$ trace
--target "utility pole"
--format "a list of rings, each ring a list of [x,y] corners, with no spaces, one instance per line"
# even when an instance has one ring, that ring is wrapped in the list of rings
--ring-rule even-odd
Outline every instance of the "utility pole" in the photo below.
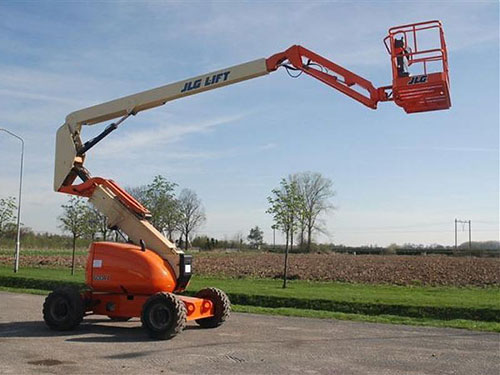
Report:
[[[471,245],[471,220],[468,221],[469,233],[469,250],[472,250]]]
[[[468,225],[469,239],[469,251],[472,250],[471,237],[471,220],[461,220],[455,219],[455,251],[459,250],[458,249],[458,243],[457,239],[458,235],[457,232],[458,232],[457,228],[457,224],[459,223]]]
[[[454,232],[455,234],[455,251],[457,251],[457,220],[455,217],[455,228],[454,226],[455,230],[454,228],[455,232]]]

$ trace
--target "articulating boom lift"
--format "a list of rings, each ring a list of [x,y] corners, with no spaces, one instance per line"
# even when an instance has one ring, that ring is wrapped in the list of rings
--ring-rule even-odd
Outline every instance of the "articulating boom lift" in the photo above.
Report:
[[[90,107],[69,114],[57,133],[54,186],[55,191],[88,198],[93,205],[108,218],[109,227],[118,229],[128,236],[129,243],[96,242],[91,245],[86,267],[86,283],[89,290],[81,294],[67,287],[57,289],[47,297],[43,309],[44,319],[50,328],[66,331],[77,326],[86,314],[108,315],[112,320],[124,321],[139,316],[151,337],[163,339],[173,337],[184,328],[186,321],[194,320],[203,327],[217,327],[229,317],[230,304],[226,295],[218,289],[208,288],[201,291],[194,298],[175,294],[185,291],[192,273],[191,259],[160,233],[148,220],[150,214],[148,210],[112,180],[92,176],[83,166],[87,152],[129,117],[176,99],[265,75],[281,67],[309,75],[372,109],[376,109],[379,102],[393,101],[408,113],[447,109],[450,105],[447,53],[442,26],[438,20],[390,28],[384,41],[391,58],[393,80],[391,86],[375,88],[371,82],[303,47],[295,45],[270,57],[256,60],[128,96]],[[101,134],[86,142],[82,142],[80,135],[83,125],[93,125],[120,117],[117,122],[110,124]],[[421,49],[417,43],[417,35],[431,32],[437,33],[438,44],[431,48]],[[74,184],[77,177],[83,181],[79,184]]]

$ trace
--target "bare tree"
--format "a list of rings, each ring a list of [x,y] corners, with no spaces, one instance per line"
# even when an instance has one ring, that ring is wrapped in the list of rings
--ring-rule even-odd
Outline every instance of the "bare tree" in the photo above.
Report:
[[[137,200],[142,204],[145,205],[146,198],[145,197],[146,192],[147,188],[147,185],[143,185],[139,186],[131,187],[126,187],[125,190]]]
[[[307,171],[295,174],[289,177],[289,181],[296,181],[299,192],[303,197],[304,203],[304,209],[299,218],[300,224],[300,231],[305,230],[307,233],[307,250],[310,252],[313,232],[320,229],[318,218],[323,214],[334,208],[329,199],[335,195],[333,188],[333,184],[331,180],[322,176],[320,173]]]
[[[89,208],[81,197],[72,197],[67,204],[62,205],[63,210],[63,214],[58,218],[61,223],[60,228],[64,231],[72,234],[72,265],[71,274],[74,275],[75,269],[75,262],[76,240],[83,235],[84,235],[87,229],[87,221]]]
[[[189,189],[183,189],[179,195],[178,199],[180,216],[179,230],[184,238],[184,246],[187,251],[189,244],[189,235],[203,224],[206,220],[204,209],[200,200],[195,192]]]
[[[94,209],[95,210],[93,210],[96,216],[96,219],[98,223],[99,231],[101,233],[101,237],[103,241],[107,241],[107,237],[110,230],[108,226],[108,219],[105,215]]]

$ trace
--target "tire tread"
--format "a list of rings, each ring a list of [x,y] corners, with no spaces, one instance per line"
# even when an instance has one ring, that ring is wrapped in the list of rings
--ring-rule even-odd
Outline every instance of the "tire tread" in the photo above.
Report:
[[[46,298],[43,305],[43,317],[46,324],[52,329],[62,331],[72,330],[82,322],[85,311],[84,302],[80,293],[77,289],[71,286],[62,286],[64,287],[59,287],[53,290]],[[62,296],[68,299],[72,308],[70,311],[71,319],[61,323],[55,322],[50,315],[50,305],[55,297],[60,297]]]
[[[211,287],[200,290],[195,296],[198,298],[202,298],[210,300],[214,305],[214,316],[212,317],[195,320],[197,324],[204,328],[215,328],[221,325],[229,318],[231,309],[231,304],[229,299],[227,295],[221,290],[217,288]]]
[[[170,339],[182,332],[186,325],[187,317],[187,311],[185,305],[178,297],[171,293],[164,292],[160,292],[153,295],[144,303],[141,315],[141,320],[142,324],[148,331],[150,337],[157,339]],[[176,320],[174,324],[168,329],[164,331],[156,331],[151,328],[145,317],[145,313],[150,306],[160,301],[168,305],[170,304],[173,308]]]

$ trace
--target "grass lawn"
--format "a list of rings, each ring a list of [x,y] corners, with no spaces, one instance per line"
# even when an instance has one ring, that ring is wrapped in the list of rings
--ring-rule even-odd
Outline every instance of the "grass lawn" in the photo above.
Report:
[[[500,288],[468,288],[446,287],[416,287],[385,285],[354,284],[334,282],[323,282],[291,281],[287,283],[287,289],[282,289],[282,281],[266,279],[229,279],[194,276],[190,284],[190,289],[197,290],[209,286],[215,286],[229,293],[249,293],[261,295],[281,297],[291,297],[305,299],[323,299],[350,302],[397,304],[416,306],[443,306],[485,308],[500,308]]]
[[[289,281],[287,289],[283,289],[281,280],[263,279],[235,279],[206,277],[195,275],[191,280],[188,290],[194,291],[211,286],[216,287],[233,294],[247,294],[289,298],[329,300],[346,302],[419,306],[478,308],[489,308],[500,309],[500,287],[481,288],[433,287],[355,284],[332,282]],[[0,267],[0,276],[11,276],[47,280],[59,280],[84,282],[84,271],[77,268],[75,276],[70,276],[70,269],[22,268],[15,275],[11,268]]]
[[[72,257],[72,250],[70,249],[22,249],[22,256],[63,256]],[[13,249],[0,248],[0,255],[5,256],[10,256],[14,253]],[[88,250],[86,249],[77,248],[75,253],[77,256],[88,255]]]
[[[76,268],[74,277],[71,274],[71,269],[53,268],[26,268],[20,267],[18,272],[14,273],[12,267],[0,266],[0,277],[3,276],[29,278],[45,280],[58,280],[69,281],[84,282],[85,276],[85,270]]]
[[[492,322],[486,322],[462,319],[444,320],[424,318],[416,318],[392,315],[377,315],[353,314],[338,312],[290,308],[273,308],[244,305],[232,305],[231,310],[235,312],[269,315],[276,315],[298,317],[326,319],[332,319],[389,324],[399,324],[419,326],[442,327],[465,329],[479,331],[500,332],[500,323]],[[4,291],[18,293],[24,293],[42,295],[47,295],[49,292],[45,290],[4,287],[0,286],[0,291]]]
[[[375,285],[297,281],[290,281],[287,289],[281,289],[281,280],[259,279],[233,279],[197,276],[192,278],[188,291],[194,291],[211,286],[220,288],[229,294],[240,295],[254,295],[270,297],[334,301],[340,303],[352,303],[445,308],[500,309],[500,287],[485,288],[425,287],[408,287],[385,285]],[[234,304],[232,311],[264,314],[361,321],[370,322],[449,327],[488,331],[500,332],[500,323],[496,321],[482,321],[466,319],[436,319],[429,317],[421,317],[384,314],[373,314],[353,313],[285,307],[266,307]],[[1,286],[2,277],[26,278],[37,280],[57,280],[84,283],[84,270],[78,269],[74,277],[70,275],[70,269],[22,268],[15,275],[10,267],[0,267],[0,290],[36,294],[47,294],[47,290],[40,290],[33,286],[17,288]]]

